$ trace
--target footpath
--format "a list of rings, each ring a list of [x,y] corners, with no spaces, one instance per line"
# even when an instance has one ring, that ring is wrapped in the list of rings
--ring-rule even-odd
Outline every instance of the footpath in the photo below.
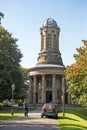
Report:
[[[43,117],[45,118],[41,118],[40,110],[38,109],[35,110],[31,112],[29,112],[28,117],[24,117],[24,114],[21,115],[17,117],[13,117],[10,119],[4,121],[0,123],[0,130],[45,130],[43,129],[50,130],[58,130],[58,120],[47,118]]]

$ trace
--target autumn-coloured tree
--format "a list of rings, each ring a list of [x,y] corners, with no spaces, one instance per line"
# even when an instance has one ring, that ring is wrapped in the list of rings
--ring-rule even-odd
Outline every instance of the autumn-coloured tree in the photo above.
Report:
[[[87,106],[87,42],[86,40],[82,40],[82,41],[84,45],[76,49],[77,50],[77,54],[74,54],[74,57],[76,62],[69,66],[68,65],[65,71],[65,73],[66,77],[65,75],[67,86],[68,86],[68,90],[67,90],[71,96],[72,100],[73,103],[80,104],[84,106]]]

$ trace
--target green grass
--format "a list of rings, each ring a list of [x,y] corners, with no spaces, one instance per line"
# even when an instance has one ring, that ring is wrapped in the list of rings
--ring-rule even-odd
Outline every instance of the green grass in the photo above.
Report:
[[[59,120],[58,118],[59,126],[60,130],[87,130],[87,109],[82,108],[84,109],[80,108],[75,108],[71,109],[65,109],[65,115],[64,117],[61,111],[59,114]]]
[[[71,109],[71,108],[69,109],[65,109],[65,115],[64,117],[61,111],[60,110],[59,114],[58,118],[59,117],[58,121],[60,130],[87,130],[87,109],[83,108],[75,108]],[[24,110],[23,108],[18,109],[18,108],[13,109],[14,113],[13,117],[11,114],[11,108],[3,108],[5,109],[1,109],[0,112],[0,122],[7,119],[17,116],[21,114],[23,114]],[[29,110],[31,109],[28,110],[30,111],[33,109]]]
[[[22,108],[13,108],[13,112],[14,114],[12,116],[11,112],[11,108],[9,107],[5,107],[1,109],[0,110],[0,122],[5,120],[11,118],[18,116],[24,113],[24,109]],[[28,110],[30,111],[34,109],[32,109],[32,108]]]
[[[21,114],[23,113],[14,113],[14,115],[11,115],[11,113],[0,113],[0,122],[7,119],[17,116]]]

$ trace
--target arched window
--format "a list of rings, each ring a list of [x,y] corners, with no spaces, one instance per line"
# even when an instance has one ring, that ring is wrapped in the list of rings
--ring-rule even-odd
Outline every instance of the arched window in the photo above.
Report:
[[[53,48],[56,49],[56,35],[54,35],[53,38]]]

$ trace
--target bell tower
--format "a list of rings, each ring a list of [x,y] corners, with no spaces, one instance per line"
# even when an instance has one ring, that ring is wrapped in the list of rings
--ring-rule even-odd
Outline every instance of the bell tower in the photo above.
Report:
[[[41,28],[40,27],[41,37],[41,48],[37,61],[37,65],[44,64],[52,64],[59,65],[63,65],[60,51],[59,50],[59,37],[60,29],[57,25],[56,21],[54,19],[50,18],[49,18],[45,20]]]
[[[59,48],[59,37],[60,29],[57,25],[57,23],[53,18],[49,18],[45,20],[41,28],[40,27],[41,41],[41,45],[39,54],[37,60],[36,66],[31,68],[29,68],[29,74],[28,72],[29,78],[29,102],[32,103],[40,103],[42,104],[50,102],[55,103],[61,104],[62,106],[62,97],[64,97],[65,91],[65,79],[64,81],[65,72],[64,74],[65,66],[63,64],[60,51]]]

